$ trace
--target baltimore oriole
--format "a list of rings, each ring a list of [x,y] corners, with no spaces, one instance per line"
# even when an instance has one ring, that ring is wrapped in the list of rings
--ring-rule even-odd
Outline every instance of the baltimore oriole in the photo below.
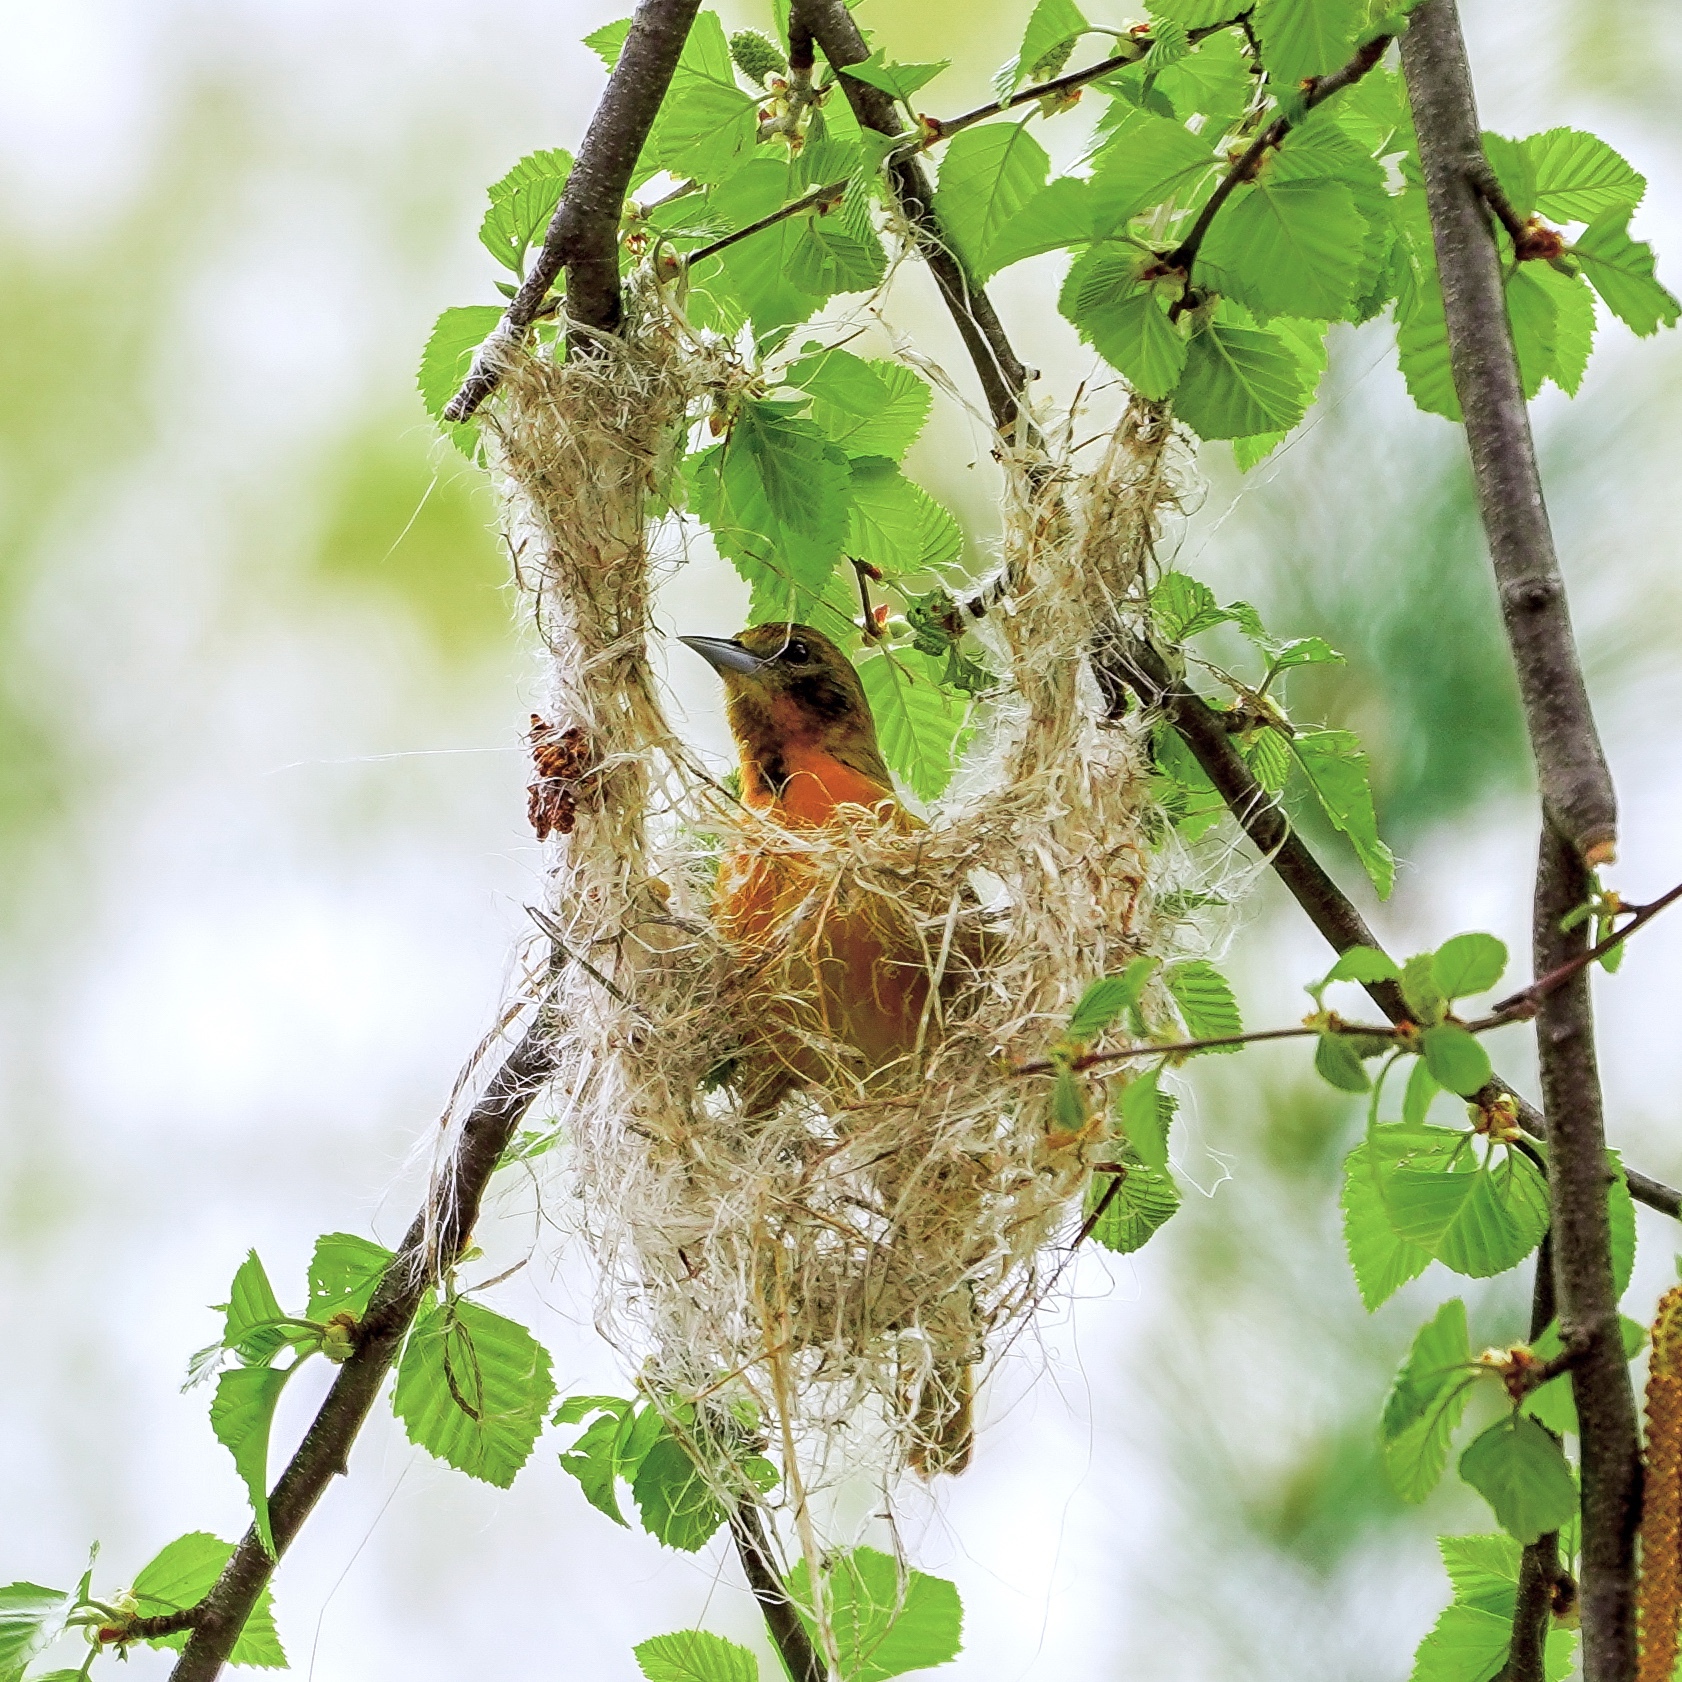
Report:
[[[767,1008],[746,1026],[734,1080],[747,1114],[768,1114],[791,1091],[814,1085],[874,1094],[910,1091],[930,993],[930,959],[912,914],[896,901],[844,886],[812,915],[796,918],[815,885],[814,870],[795,849],[780,853],[774,845],[748,848],[723,861],[714,913],[719,932],[752,972],[770,977]],[[738,749],[743,803],[791,831],[847,826],[920,827],[897,799],[860,677],[842,651],[819,631],[795,622],[753,625],[733,639],[682,637],[723,677],[729,723]],[[925,1473],[963,1470],[971,1450],[974,1347],[937,1357],[934,1371],[920,1386],[913,1464]],[[920,1164],[884,1164],[876,1172],[900,1233],[928,1232],[959,1219],[967,1198],[951,1196],[952,1170],[922,1176]],[[919,1185],[947,1187],[936,1208],[918,1209]],[[963,1321],[962,1303],[948,1302],[941,1319]]]

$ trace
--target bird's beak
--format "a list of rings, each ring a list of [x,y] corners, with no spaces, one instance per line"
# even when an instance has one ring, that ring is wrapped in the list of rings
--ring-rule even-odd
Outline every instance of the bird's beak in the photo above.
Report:
[[[736,640],[682,635],[678,640],[699,654],[720,673],[733,673],[741,675],[754,675],[767,663]]]

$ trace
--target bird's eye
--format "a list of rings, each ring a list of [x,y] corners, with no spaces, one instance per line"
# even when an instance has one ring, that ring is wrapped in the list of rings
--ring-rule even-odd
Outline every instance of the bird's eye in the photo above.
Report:
[[[803,664],[810,658],[810,650],[808,646],[803,640],[796,639],[788,642],[783,651],[785,658],[794,663]]]

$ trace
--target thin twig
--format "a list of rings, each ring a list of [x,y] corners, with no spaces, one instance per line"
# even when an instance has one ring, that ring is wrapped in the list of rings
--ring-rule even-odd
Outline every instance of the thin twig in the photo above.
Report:
[[[1163,259],[1164,266],[1182,271],[1190,281],[1191,271],[1210,226],[1237,188],[1255,178],[1267,153],[1279,146],[1294,125],[1292,119],[1281,116],[1268,125],[1254,140],[1223,177],[1180,244]],[[1379,63],[1394,37],[1382,34],[1361,46],[1347,63],[1334,72],[1316,80],[1304,96],[1303,107],[1304,114],[1362,78]]]
[[[1302,1024],[1214,1037],[1188,1039],[1170,1042],[1144,1043],[1099,1053],[1085,1053],[1062,1060],[1046,1059],[1018,1065],[1010,1071],[1014,1076],[1028,1076],[1066,1069],[1076,1073],[1118,1061],[1155,1056],[1172,1056],[1258,1043],[1314,1037],[1322,1033],[1360,1037],[1379,1037],[1391,1042],[1398,1042],[1403,1035],[1397,1028],[1367,1024],[1353,1024],[1334,1020],[1322,1026]]]
[[[754,221],[684,255],[685,266],[692,266],[729,248],[755,234],[802,213],[836,203],[844,194],[849,183],[846,178],[809,189],[796,199]]]
[[[729,1525],[738,1556],[773,1641],[793,1682],[826,1682],[828,1668],[813,1645],[808,1632],[791,1600],[775,1567],[757,1503],[745,1496],[731,1510]]]
[[[1486,172],[1472,83],[1454,0],[1427,0],[1414,11],[1402,44],[1403,63],[1418,141],[1446,319],[1451,364],[1507,633],[1519,681],[1544,814],[1590,869],[1614,857],[1617,826],[1616,796],[1587,698],[1535,456],[1532,434],[1510,330],[1498,249],[1476,183]]]
[[[522,341],[545,304],[551,287],[564,266],[567,271],[567,319],[590,332],[612,332],[618,327],[622,311],[618,258],[618,235],[625,197],[636,162],[666,93],[701,0],[639,0],[618,62],[594,113],[537,258],[496,329],[475,354],[469,374],[443,413],[452,424],[467,421],[499,384],[503,357]]]
[[[383,1384],[412,1321],[432,1287],[440,1266],[450,1264],[466,1246],[486,1187],[519,1120],[553,1072],[552,1036],[540,1019],[516,1044],[465,1118],[453,1156],[386,1271],[359,1326],[357,1347],[343,1365],[303,1441],[269,1496],[269,1512],[277,1557],[271,1557],[253,1527],[249,1529],[205,1600],[195,1610],[193,1633],[171,1672],[171,1682],[211,1682],[221,1668],[276,1567],[335,1475],[347,1472],[349,1452]]]

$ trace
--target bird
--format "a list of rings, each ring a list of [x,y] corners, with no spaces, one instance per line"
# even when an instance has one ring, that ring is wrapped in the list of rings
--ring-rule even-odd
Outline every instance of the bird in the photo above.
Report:
[[[768,1008],[749,1012],[733,1078],[745,1115],[770,1115],[791,1092],[815,1086],[876,1095],[913,1092],[931,988],[930,957],[913,913],[899,902],[845,883],[804,919],[794,921],[817,887],[817,872],[798,850],[755,843],[722,862],[714,907],[717,930],[750,973],[767,977]],[[685,636],[678,639],[707,661],[724,681],[728,722],[737,748],[743,805],[793,833],[839,828],[911,832],[923,826],[898,798],[859,673],[836,643],[807,624],[773,622],[754,625],[732,638]],[[967,1321],[968,1289],[960,1284],[934,1314],[949,1327],[916,1389],[912,1466],[925,1476],[964,1470],[972,1452],[975,1336],[949,1332]],[[878,1188],[902,1235],[919,1241],[964,1224],[977,1199],[978,1167],[888,1162],[874,1168]],[[968,954],[960,951],[940,990],[947,995]]]

